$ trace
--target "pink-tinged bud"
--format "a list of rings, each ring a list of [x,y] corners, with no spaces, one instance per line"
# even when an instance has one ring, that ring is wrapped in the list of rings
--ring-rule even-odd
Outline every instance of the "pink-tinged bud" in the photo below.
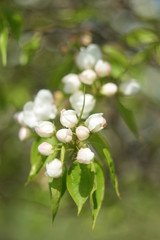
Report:
[[[83,126],[80,126],[76,128],[76,134],[79,140],[82,141],[86,140],[89,136],[89,129],[88,128]]]
[[[25,126],[24,118],[23,111],[19,112],[18,112],[14,114],[14,118],[20,125]]]
[[[105,61],[101,60],[98,60],[95,66],[95,70],[98,76],[101,77],[105,77],[109,75],[111,71],[111,67],[109,63]]]
[[[106,125],[106,120],[103,116],[103,113],[98,113],[90,115],[86,121],[85,120],[85,124],[90,131],[93,132],[97,132],[101,130],[105,127],[106,127],[107,123]]]
[[[61,142],[67,143],[71,141],[72,139],[72,133],[71,129],[61,129],[57,131],[56,135],[57,139]]]
[[[80,43],[85,46],[88,46],[92,41],[92,37],[91,33],[87,32],[89,33],[86,33],[80,37]]]
[[[93,83],[96,79],[96,73],[91,69],[90,69],[83,71],[80,75],[79,73],[79,78],[81,82],[88,85],[92,85]]]
[[[41,152],[39,153],[45,156],[49,156],[49,155],[53,154],[54,151],[52,145],[46,142],[41,143],[38,147],[38,151]]]
[[[23,141],[27,139],[31,136],[31,131],[26,127],[21,127],[19,131],[19,138],[22,142]]]
[[[54,132],[55,132],[55,128],[54,124],[49,121],[41,121],[35,128],[36,133],[41,137],[49,137],[53,136]]]
[[[53,178],[57,178],[61,176],[62,172],[62,170],[63,166],[61,161],[57,159],[55,159],[50,162],[46,164],[46,175]]]
[[[72,128],[77,124],[78,120],[76,114],[77,113],[73,110],[67,110],[63,109],[61,112],[60,117],[60,121],[62,125],[68,128]]]
[[[103,85],[101,89],[101,93],[106,96],[109,97],[114,96],[116,93],[118,89],[117,85],[113,83],[108,83],[104,85]]]
[[[94,159],[94,153],[88,148],[81,148],[78,152],[77,157],[77,161],[80,163],[86,164],[90,164]]]

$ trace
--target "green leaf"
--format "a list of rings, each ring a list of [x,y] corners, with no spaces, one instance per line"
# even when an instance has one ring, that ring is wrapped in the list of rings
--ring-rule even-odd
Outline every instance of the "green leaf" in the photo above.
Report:
[[[9,27],[11,31],[11,32],[16,39],[19,40],[20,36],[21,36],[23,24],[22,25],[22,20],[21,16],[17,13],[12,11],[13,10],[7,9],[5,9],[4,12],[6,19],[8,23]]]
[[[156,56],[158,64],[160,65],[160,44],[156,46]]]
[[[91,165],[81,164],[76,161],[71,165],[67,177],[67,187],[69,192],[76,204],[78,208],[78,214],[79,214],[90,193],[93,187],[94,176],[94,172],[91,169]]]
[[[117,177],[115,171],[114,163],[110,153],[108,149],[107,148],[103,148],[103,152],[106,158],[108,166],[109,166],[110,176],[111,180],[116,192],[117,195],[120,199],[120,195],[118,187],[118,182]]]
[[[120,112],[121,116],[127,125],[134,135],[138,138],[139,136],[138,130],[136,124],[134,116],[132,111],[128,109],[122,104],[118,98],[116,98],[116,100],[117,106]]]
[[[49,187],[51,199],[52,205],[52,222],[53,222],[57,213],[59,206],[60,201],[66,189],[66,176],[67,170],[65,166],[63,166],[63,172],[61,177],[57,178],[49,178]]]
[[[57,153],[56,149],[53,154],[51,156],[47,157],[40,154],[38,150],[38,147],[41,143],[46,142],[53,144],[56,144],[57,141],[55,137],[51,137],[53,138],[47,138],[49,139],[43,138],[39,138],[33,142],[32,148],[31,151],[31,168],[28,179],[26,183],[27,184],[37,175],[47,160],[47,163],[50,159],[51,160],[55,158],[57,154]]]
[[[2,22],[0,24],[0,49],[1,53],[2,61],[3,66],[6,66],[7,62],[7,52],[8,36],[8,30],[6,25]]]
[[[94,183],[94,187],[90,197],[90,203],[92,212],[93,220],[92,229],[94,228],[97,217],[98,214],[101,207],[102,202],[104,197],[105,183],[104,173],[102,168],[98,161],[94,161],[96,162],[93,162],[95,172]]]
[[[144,45],[156,42],[157,40],[158,42],[158,38],[156,34],[152,31],[148,29],[137,29],[131,32],[126,35],[126,42],[131,46],[135,46]]]
[[[111,157],[108,144],[104,138],[103,137],[103,136],[98,133],[93,133],[89,139],[90,144],[91,144],[96,151],[100,158],[106,163],[109,168],[110,173],[110,177],[116,193],[119,198],[120,196],[118,188],[118,182],[115,171],[114,163]]]

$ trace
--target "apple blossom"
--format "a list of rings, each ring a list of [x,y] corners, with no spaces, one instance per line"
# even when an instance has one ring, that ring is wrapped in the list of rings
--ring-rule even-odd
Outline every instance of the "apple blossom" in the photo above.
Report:
[[[77,157],[77,161],[80,163],[86,164],[90,164],[94,159],[94,153],[88,148],[81,148],[78,152]]]
[[[77,113],[73,110],[67,110],[63,109],[61,112],[60,117],[60,121],[62,125],[68,128],[73,128],[76,124],[78,121],[76,114]]]
[[[77,92],[72,95],[71,95],[69,100],[72,107],[76,112],[79,116],[80,115],[82,108],[84,100],[84,95],[82,91],[77,91]],[[83,112],[82,119],[83,119],[87,118],[89,114],[93,109],[95,105],[96,101],[94,97],[90,94],[85,94],[85,104]]]
[[[100,92],[104,95],[108,97],[110,97],[116,94],[116,93],[118,89],[117,85],[111,82],[104,84],[101,89]]]
[[[80,126],[76,128],[76,134],[79,140],[82,141],[86,140],[89,136],[89,129],[88,128],[83,126]]]
[[[49,137],[53,136],[54,132],[55,132],[55,128],[54,124],[49,121],[43,121],[39,122],[35,128],[36,133],[41,137]]]
[[[131,96],[136,94],[140,91],[141,87],[139,83],[134,79],[131,79],[131,80],[124,82],[121,83],[119,87],[120,93],[121,91],[124,95],[128,96]]]
[[[77,74],[75,74],[71,73],[67,75],[62,78],[62,82],[64,83],[64,92],[68,94],[74,93],[74,92],[78,91],[79,88],[81,84],[79,78]]]
[[[79,78],[82,83],[89,85],[93,84],[93,83],[96,79],[96,74],[92,69],[89,69],[85,70],[81,73],[79,74]]]
[[[85,124],[91,132],[97,132],[104,128],[106,125],[106,121],[104,117],[102,117],[103,115],[103,113],[95,113],[97,114],[93,114],[88,117],[88,118],[85,122]]]
[[[47,142],[45,142],[41,143],[38,147],[38,151],[41,152],[39,153],[45,156],[49,156],[49,155],[53,154],[54,151],[52,145],[51,144]]]
[[[57,131],[56,136],[59,141],[66,143],[70,142],[72,139],[72,133],[71,129],[61,129]]]
[[[98,45],[94,44],[89,44],[87,48],[82,47],[80,50],[80,51],[76,57],[76,64],[78,67],[78,68],[82,70],[87,69],[94,67],[95,63],[100,59],[101,59],[102,56],[100,48],[99,49]]]
[[[46,175],[53,178],[57,178],[61,176],[62,172],[62,170],[63,166],[61,161],[57,159],[55,159],[51,161],[46,164]]]
[[[101,60],[98,60],[95,66],[95,70],[98,76],[101,77],[105,77],[109,75],[111,71],[111,67],[109,63],[100,59]]]

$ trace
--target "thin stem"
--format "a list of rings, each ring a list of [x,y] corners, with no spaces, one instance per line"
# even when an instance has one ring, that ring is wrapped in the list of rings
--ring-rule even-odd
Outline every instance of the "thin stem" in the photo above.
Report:
[[[61,150],[60,158],[63,164],[64,161],[65,155],[65,148],[63,144]]]
[[[85,105],[85,84],[84,87],[83,92],[84,96],[83,103],[80,115],[78,121],[77,126],[81,120],[81,116],[82,117]]]

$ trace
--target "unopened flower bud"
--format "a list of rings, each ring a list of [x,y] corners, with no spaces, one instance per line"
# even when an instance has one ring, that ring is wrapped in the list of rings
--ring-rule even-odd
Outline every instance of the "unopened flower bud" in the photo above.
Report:
[[[21,125],[25,126],[24,118],[23,111],[19,112],[18,112],[14,114],[14,119]]]
[[[49,121],[41,121],[35,128],[36,133],[41,137],[49,137],[53,136],[54,132],[55,132],[55,128],[54,124]]]
[[[76,128],[76,134],[79,140],[82,141],[86,140],[89,136],[89,129],[88,128],[83,126],[80,126]]]
[[[64,92],[68,94],[74,93],[74,92],[78,91],[79,88],[81,84],[77,74],[76,74],[71,73],[67,75],[62,78],[62,82],[64,83]]]
[[[93,83],[96,79],[96,73],[91,69],[89,69],[84,71],[80,74],[79,75],[80,81],[85,84],[89,85],[93,84]]]
[[[72,133],[71,129],[61,129],[57,131],[56,135],[57,139],[61,142],[67,143],[71,141],[72,139]]]
[[[91,132],[97,132],[104,128],[106,125],[106,120],[103,116],[102,118],[103,114],[104,113],[98,113],[90,115],[86,121],[85,120],[85,124]]]
[[[131,96],[136,94],[140,91],[141,87],[139,83],[134,79],[131,79],[131,80],[124,82],[121,83],[119,87],[120,93],[121,91],[124,95],[128,96]]]
[[[91,33],[87,32],[89,33],[84,33],[86,34],[82,35],[80,39],[80,43],[85,46],[89,45],[92,41],[92,37]]]
[[[76,114],[77,113],[73,110],[67,110],[63,109],[61,112],[60,119],[61,124],[66,127],[69,128],[73,128],[76,124],[78,121]]]
[[[38,151],[41,152],[39,153],[45,156],[49,156],[49,155],[53,154],[54,151],[52,145],[47,142],[45,142],[41,143],[38,147]]]
[[[111,83],[106,83],[106,84],[102,86],[101,91],[102,94],[108,97],[110,97],[116,94],[116,93],[118,89],[117,85],[113,83],[109,82]]]
[[[94,153],[88,148],[81,148],[78,152],[77,157],[77,161],[80,163],[86,164],[90,164],[94,159]]]
[[[21,127],[19,131],[19,138],[22,142],[23,141],[27,139],[31,136],[31,131],[26,127]]]
[[[98,76],[101,77],[105,77],[109,75],[111,71],[111,67],[109,63],[105,61],[101,60],[98,60],[95,66],[95,70]]]
[[[61,176],[62,172],[62,168],[63,166],[61,161],[57,159],[55,159],[50,162],[46,164],[46,175],[53,178],[57,178]]]

